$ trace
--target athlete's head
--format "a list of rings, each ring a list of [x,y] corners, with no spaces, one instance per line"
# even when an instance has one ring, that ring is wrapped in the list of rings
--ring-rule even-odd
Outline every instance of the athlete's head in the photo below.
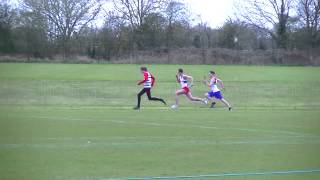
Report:
[[[140,68],[141,72],[142,73],[143,73],[147,71],[147,68],[146,67],[142,67]]]
[[[184,72],[182,68],[181,68],[179,69],[178,70],[178,74],[180,75],[184,73],[182,72]]]
[[[217,74],[213,71],[209,71],[209,75],[211,79],[213,77]]]

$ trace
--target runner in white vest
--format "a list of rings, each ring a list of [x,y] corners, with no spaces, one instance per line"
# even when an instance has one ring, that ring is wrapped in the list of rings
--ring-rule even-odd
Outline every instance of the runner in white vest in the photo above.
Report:
[[[220,90],[218,86],[219,84],[224,90],[224,84],[223,86],[222,80],[218,79],[215,72],[214,71],[210,71],[209,74],[209,81],[205,80],[204,79],[204,84],[208,86],[210,89],[211,90],[207,93],[205,95],[208,100],[212,100],[214,98],[221,101],[223,103],[228,107],[229,111],[233,110],[230,104],[222,95]],[[216,103],[212,101],[211,108],[215,108],[214,107]]]
[[[188,84],[190,80],[190,86],[193,86],[193,77],[188,75],[184,74],[183,69],[179,69],[177,74],[176,77],[177,82],[181,85],[181,89],[176,91],[175,101],[176,103],[170,107],[174,108],[172,109],[176,109],[179,105],[179,96],[184,94],[190,101],[199,101],[204,103],[207,104],[207,103],[206,99],[202,99],[197,97],[193,97],[190,90],[189,84]]]

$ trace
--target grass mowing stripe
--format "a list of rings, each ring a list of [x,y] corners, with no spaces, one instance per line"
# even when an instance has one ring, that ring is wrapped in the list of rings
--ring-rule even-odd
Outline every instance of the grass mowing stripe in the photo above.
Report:
[[[320,105],[307,105],[293,106],[295,105],[290,106],[290,105],[286,106],[264,105],[266,106],[261,105],[253,106],[240,105],[240,106],[233,107],[233,111],[269,111],[275,112],[280,111],[286,110],[289,111],[302,111],[306,112],[311,111],[315,111],[320,109]],[[60,108],[60,109],[64,108],[68,108],[72,110],[84,110],[88,109],[101,110],[101,109],[106,110],[132,110],[134,113],[133,107],[135,106],[127,106],[121,105],[117,106],[103,105],[75,105],[69,104],[71,105],[61,104],[63,105],[57,104],[37,104],[39,105],[32,104],[31,106],[29,103],[27,107],[36,108],[42,107],[53,108]],[[217,107],[213,109],[208,109],[210,108],[206,106],[202,106],[202,104],[198,105],[200,106],[182,106],[177,109],[174,110],[169,107],[163,106],[162,107],[158,106],[143,106],[138,112],[146,110],[156,110],[171,111],[175,111],[180,112],[180,110],[193,110],[202,111],[200,110],[207,111],[227,111],[229,110],[225,107]],[[18,104],[2,103],[0,106],[5,107],[17,108],[17,107],[21,108],[25,108],[27,104]],[[189,105],[191,104],[187,104],[185,105]]]
[[[315,137],[320,137],[320,136],[315,135],[311,134],[299,133],[290,131],[278,130],[277,131],[273,130],[268,130],[249,128],[228,128],[211,126],[197,125],[188,125],[170,124],[166,124],[155,122],[131,122],[119,120],[108,120],[104,119],[86,118],[87,119],[77,118],[57,117],[44,117],[35,116],[29,118],[48,119],[55,120],[60,119],[58,120],[77,121],[83,121],[92,122],[96,121],[101,122],[108,122],[120,124],[130,124],[141,125],[150,126],[165,127],[186,128],[196,128],[205,129],[222,130],[226,130],[241,131],[258,133],[279,134],[296,136]]]
[[[33,137],[32,140],[37,141],[46,141],[44,140],[53,141],[64,141],[85,140],[93,140],[102,141],[102,140],[106,141],[115,140],[113,141],[130,140],[134,140],[139,141],[152,139],[153,140],[175,140],[179,141],[184,140],[197,141],[201,141],[210,140],[210,139],[190,138],[188,138],[176,136],[164,137],[166,136],[160,137],[154,137],[150,136],[146,137],[100,137],[91,137],[87,136],[89,137],[40,137]],[[268,136],[268,138],[275,139],[283,138],[292,139],[318,139],[318,137],[314,137],[296,136]],[[243,137],[240,136],[236,137],[219,137],[219,140],[240,140],[247,137]],[[18,140],[26,141],[31,139],[27,138],[23,137],[25,138],[19,138]],[[9,139],[7,137],[0,137],[0,141],[1,140]]]
[[[316,144],[316,145],[320,144],[320,141],[310,140],[311,141],[305,140],[301,141],[288,142],[288,140],[278,140],[265,139],[261,140],[253,140],[231,141],[197,141],[163,142],[146,141],[142,142],[89,142],[67,143],[44,143],[40,144],[36,143],[28,144],[29,143],[11,144],[0,144],[0,149],[16,149],[21,148],[44,149],[55,149],[82,148],[86,148],[109,147],[128,147],[133,148],[138,147],[136,148],[147,147],[166,147],[170,144],[170,147],[192,146],[197,147],[208,145],[212,146],[221,145],[279,145],[297,145]]]
[[[146,180],[165,179],[184,179],[203,178],[222,177],[226,177],[245,176],[260,176],[279,175],[297,174],[316,173],[320,173],[320,167],[319,169],[301,170],[297,170],[279,171],[259,172],[239,173],[229,173],[213,174],[201,175],[181,176],[167,176],[151,177],[131,178],[116,178],[98,179],[99,180]]]

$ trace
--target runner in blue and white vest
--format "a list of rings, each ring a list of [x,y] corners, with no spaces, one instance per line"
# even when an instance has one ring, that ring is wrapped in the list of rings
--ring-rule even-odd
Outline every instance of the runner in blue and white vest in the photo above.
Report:
[[[219,84],[223,90],[224,89],[224,85],[221,80],[217,77],[215,72],[214,71],[210,71],[209,74],[209,80],[204,80],[204,84],[208,86],[210,89],[211,90],[207,93],[205,95],[208,100],[212,100],[214,98],[221,101],[223,103],[228,107],[229,111],[233,110],[229,102],[225,99],[224,98],[221,93],[221,91],[219,88]],[[216,103],[212,101],[211,108],[214,108]]]

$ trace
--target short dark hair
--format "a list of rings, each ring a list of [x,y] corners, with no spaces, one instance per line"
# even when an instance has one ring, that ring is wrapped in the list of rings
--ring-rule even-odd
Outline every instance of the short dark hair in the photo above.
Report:
[[[147,68],[145,67],[141,67],[140,70],[143,71],[147,71]]]
[[[213,71],[210,71],[209,70],[210,74],[214,75],[217,74]]]
[[[183,73],[183,69],[181,68],[179,69],[178,70],[179,73]]]

